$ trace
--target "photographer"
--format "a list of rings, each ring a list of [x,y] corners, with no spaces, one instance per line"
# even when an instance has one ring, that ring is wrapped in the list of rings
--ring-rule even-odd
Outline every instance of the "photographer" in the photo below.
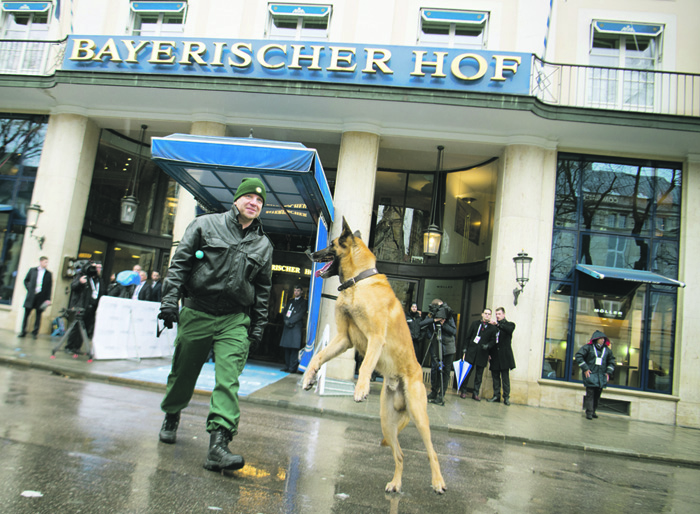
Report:
[[[80,268],[71,284],[71,297],[69,303],[69,311],[73,317],[66,350],[75,353],[79,352],[83,343],[79,325],[81,320],[84,324],[87,335],[91,339],[94,329],[96,308],[100,297],[104,294],[100,276],[102,268],[101,264],[86,260]]]
[[[427,329],[427,335],[430,341],[431,361],[431,392],[428,396],[429,402],[439,405],[444,405],[444,397],[450,384],[449,380],[452,363],[456,349],[455,343],[456,327],[453,317],[451,308],[440,299],[434,299],[431,303],[428,316],[421,323],[421,327]]]

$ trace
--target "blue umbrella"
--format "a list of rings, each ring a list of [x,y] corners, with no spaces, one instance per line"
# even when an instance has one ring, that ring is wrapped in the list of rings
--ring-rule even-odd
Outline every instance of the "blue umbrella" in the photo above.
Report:
[[[463,360],[458,360],[453,362],[453,366],[458,383],[458,389],[460,388],[464,380],[468,374],[472,366],[471,364]]]
[[[140,284],[140,277],[139,273],[130,270],[126,270],[119,273],[116,278],[116,281],[123,286],[136,285]]]

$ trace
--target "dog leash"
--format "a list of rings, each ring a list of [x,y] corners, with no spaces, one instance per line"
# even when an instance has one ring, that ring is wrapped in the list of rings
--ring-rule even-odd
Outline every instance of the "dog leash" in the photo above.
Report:
[[[338,287],[338,291],[342,291],[350,287],[354,286],[357,282],[375,275],[380,274],[376,268],[370,268],[360,273],[356,276],[344,282]]]

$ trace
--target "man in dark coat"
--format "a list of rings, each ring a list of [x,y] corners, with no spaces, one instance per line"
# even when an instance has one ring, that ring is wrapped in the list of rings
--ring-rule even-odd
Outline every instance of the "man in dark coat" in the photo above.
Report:
[[[138,285],[134,285],[130,286],[130,292],[131,298],[143,301],[151,301],[151,294],[152,294],[150,285],[147,283],[148,275],[145,271],[139,271],[140,278],[140,282]]]
[[[40,257],[39,266],[29,270],[24,280],[24,284],[27,291],[27,295],[24,304],[25,312],[22,324],[22,328],[18,337],[26,337],[26,328],[29,316],[33,309],[35,312],[35,321],[32,336],[36,339],[39,331],[41,320],[41,315],[46,306],[50,304],[52,285],[52,274],[47,270],[48,260],[47,256]],[[47,301],[47,305],[42,305]]]
[[[407,324],[408,324],[412,339],[414,348],[418,362],[422,365],[424,357],[422,349],[422,343],[421,328],[420,324],[422,320],[422,314],[416,303],[412,303],[409,311],[406,316]]]
[[[492,375],[494,396],[486,401],[491,402],[500,402],[501,382],[503,386],[503,396],[505,405],[510,405],[510,388],[509,371],[516,368],[512,347],[512,335],[515,328],[515,324],[506,320],[505,315],[505,311],[503,307],[498,307],[495,312],[496,318],[495,325],[497,329],[495,344],[491,347],[490,354],[490,368]]]
[[[596,412],[602,391],[607,385],[614,371],[616,361],[612,351],[610,341],[603,332],[596,330],[588,343],[579,349],[575,356],[576,361],[583,374],[583,384],[586,388],[586,393],[584,404],[587,419],[598,418]]]
[[[92,338],[94,330],[96,310],[99,300],[105,293],[101,278],[102,265],[89,261],[71,283],[71,295],[69,303],[69,309],[75,322],[83,322],[88,338]],[[66,350],[77,353],[81,350],[83,343],[80,327],[77,323],[71,325]]]
[[[160,273],[157,271],[152,271],[151,276],[151,292],[150,297],[151,295],[150,301],[161,302],[162,294],[162,283],[160,280]]]
[[[298,357],[299,350],[302,345],[302,330],[306,319],[307,307],[307,301],[302,298],[302,286],[296,285],[293,291],[293,297],[286,306],[283,312],[284,327],[282,336],[280,342],[280,347],[284,348],[285,358],[285,367],[280,370],[282,371],[296,374],[299,362]]]
[[[456,325],[453,318],[451,308],[440,299],[434,299],[431,303],[427,317],[421,323],[421,327],[425,328],[430,347],[431,357],[431,392],[428,396],[428,401],[441,406],[445,406],[444,397],[450,385],[449,379],[456,350],[455,340],[456,330]]]
[[[481,319],[476,321],[471,324],[467,332],[462,359],[473,365],[470,373],[475,373],[474,386],[472,397],[476,402],[481,400],[479,394],[483,376],[483,372],[488,363],[489,351],[492,346],[495,345],[497,329],[495,325],[490,323],[492,313],[491,309],[485,308],[482,313]],[[464,379],[460,392],[460,398],[466,398],[467,394],[467,378]]]

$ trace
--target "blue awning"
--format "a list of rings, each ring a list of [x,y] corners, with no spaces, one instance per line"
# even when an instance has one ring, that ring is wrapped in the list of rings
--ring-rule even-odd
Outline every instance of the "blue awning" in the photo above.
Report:
[[[293,16],[318,17],[324,17],[328,15],[330,11],[330,6],[295,5],[293,4],[270,4],[269,8],[272,15]]]
[[[207,137],[182,134],[174,134],[165,138],[152,138],[152,158],[165,172],[194,195],[195,199],[208,210],[222,212],[230,209],[238,186],[244,177],[257,177],[265,183],[267,191],[267,200],[260,218],[266,231],[305,234],[314,234],[321,214],[328,223],[333,221],[334,212],[330,190],[317,152],[299,143],[274,141],[250,138]]]
[[[186,2],[182,1],[178,2],[160,2],[136,1],[131,3],[131,9],[135,12],[181,12],[186,7]]]
[[[422,18],[427,21],[462,24],[477,25],[483,24],[487,18],[487,13],[481,12],[476,12],[448,10],[422,9],[421,14]]]
[[[610,279],[669,286],[685,287],[685,283],[648,271],[597,266],[577,264],[576,269],[596,279]]]
[[[658,36],[663,30],[663,25],[659,24],[624,23],[605,21],[595,21],[594,24],[595,30],[602,33],[619,34],[629,34],[651,36]]]
[[[10,12],[45,12],[50,8],[51,2],[28,2],[2,2],[2,7],[3,11]]]

